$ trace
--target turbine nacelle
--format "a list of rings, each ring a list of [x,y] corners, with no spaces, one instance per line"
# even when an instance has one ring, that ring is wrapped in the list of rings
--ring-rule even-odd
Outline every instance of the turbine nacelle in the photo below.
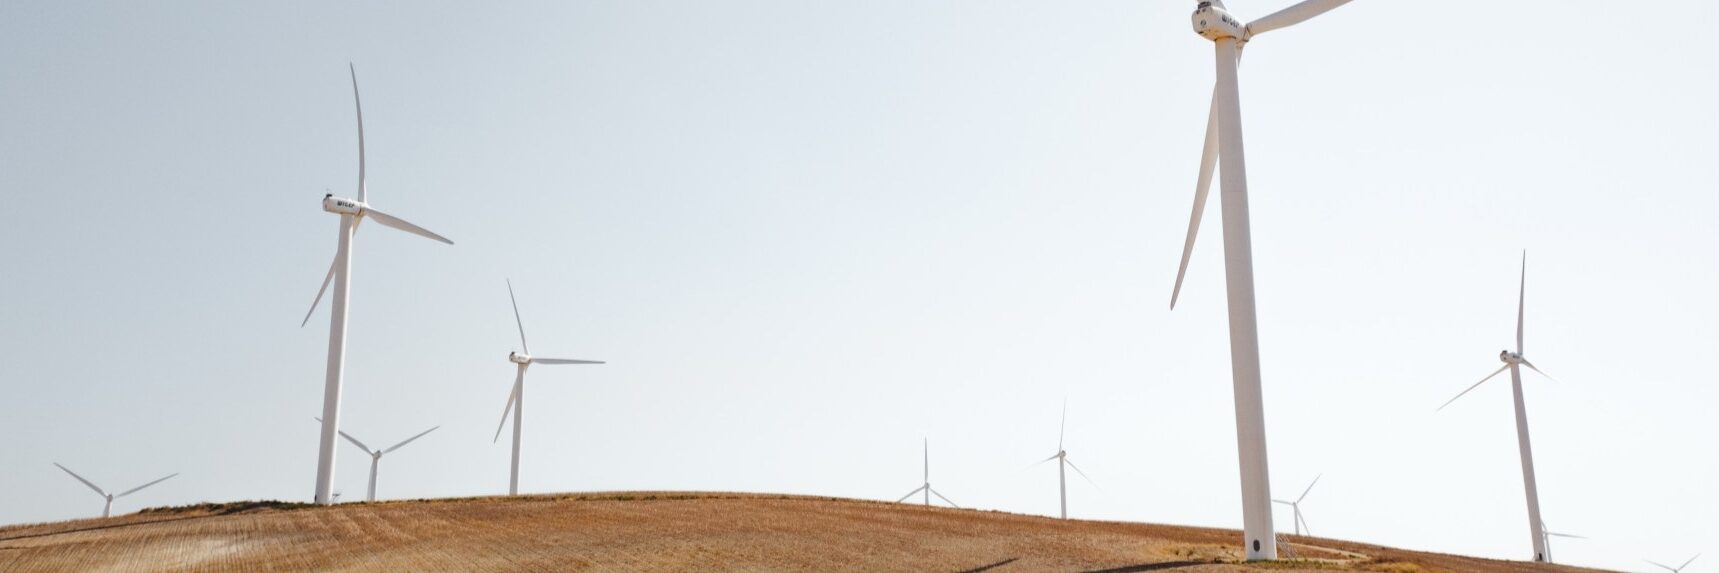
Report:
[[[1517,365],[1524,363],[1525,361],[1524,357],[1519,353],[1513,352],[1506,350],[1502,350],[1499,355],[1500,360],[1506,364]]]
[[[1203,2],[1199,3],[1191,18],[1196,33],[1210,40],[1216,41],[1228,38],[1243,38],[1246,31],[1245,25],[1238,19],[1229,14],[1220,2]]]
[[[360,201],[344,198],[336,197],[331,194],[326,194],[322,202],[322,208],[327,212],[345,215],[362,215],[367,205]]]
[[[508,359],[509,361],[518,364],[525,365],[531,363],[531,355],[514,352],[510,352]]]

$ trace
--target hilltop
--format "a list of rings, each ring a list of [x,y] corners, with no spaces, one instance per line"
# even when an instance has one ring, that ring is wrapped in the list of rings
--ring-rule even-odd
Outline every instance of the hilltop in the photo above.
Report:
[[[1301,560],[1261,564],[1238,563],[1238,532],[1232,530],[1116,522],[1061,520],[1037,516],[836,498],[750,494],[638,492],[446,499],[342,504],[326,507],[274,502],[247,502],[153,509],[115,518],[0,527],[0,571],[642,571],[731,570],[762,571],[976,571],[1143,572],[1331,571],[1508,573],[1593,571],[1577,568],[1407,551],[1344,541],[1284,536]]]

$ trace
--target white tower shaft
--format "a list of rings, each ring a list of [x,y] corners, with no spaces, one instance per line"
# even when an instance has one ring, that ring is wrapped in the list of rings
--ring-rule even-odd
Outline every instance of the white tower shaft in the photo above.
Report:
[[[111,516],[111,509],[113,504],[114,496],[108,494],[105,498],[105,503],[102,517],[107,518]]]
[[[1237,42],[1234,37],[1216,40],[1217,96],[1219,111],[1219,144],[1222,221],[1225,257],[1233,385],[1244,518],[1244,543],[1247,560],[1277,559],[1276,538],[1273,528],[1262,392],[1253,273],[1251,259],[1251,242],[1237,68]]]
[[[1059,452],[1058,458],[1059,478],[1059,494],[1061,511],[1060,514],[1062,519],[1067,519],[1066,484],[1066,464],[1065,455]]]
[[[509,495],[518,495],[522,436],[523,394],[523,379],[528,365],[522,364],[518,367],[515,390],[516,398],[514,403],[513,420],[513,435]]]
[[[1512,388],[1515,410],[1515,415],[1527,507],[1534,552],[1534,561],[1546,561],[1550,559],[1540,517],[1537,489],[1537,484],[1533,462],[1529,431],[1526,415],[1522,383],[1519,366],[1512,364],[1510,368],[1512,379]]]
[[[367,502],[376,502],[376,490],[379,467],[379,463],[381,456],[377,455],[373,455],[372,464],[370,471],[367,494]]]
[[[335,464],[335,449],[338,432],[338,420],[343,378],[352,245],[356,219],[351,215],[342,215],[335,272],[325,389],[314,501],[322,506],[332,503],[331,491]]]

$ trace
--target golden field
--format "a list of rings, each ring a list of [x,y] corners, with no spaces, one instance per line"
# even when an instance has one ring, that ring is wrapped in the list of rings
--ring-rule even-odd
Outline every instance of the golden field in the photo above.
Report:
[[[751,494],[640,492],[499,497],[342,504],[326,507],[254,502],[157,509],[119,517],[0,528],[0,572],[303,571],[844,571],[1141,572],[1338,571],[1492,573],[1582,571],[1586,569],[1415,552],[1342,541],[1284,536],[1301,560],[1238,564],[1239,532],[1228,530],[1132,523],[1084,521],[848,499]]]

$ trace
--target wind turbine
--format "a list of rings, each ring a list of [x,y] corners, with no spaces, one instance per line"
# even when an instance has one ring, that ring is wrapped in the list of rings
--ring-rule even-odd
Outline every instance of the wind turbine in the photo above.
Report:
[[[1060,515],[1062,519],[1067,519],[1066,487],[1066,471],[1063,467],[1072,468],[1090,483],[1096,484],[1082,471],[1069,460],[1067,453],[1063,446],[1066,426],[1066,402],[1063,410],[1061,430],[1059,428],[1059,444],[1057,453],[1032,465],[1035,467],[1051,460],[1057,460],[1059,464],[1059,496],[1061,511]]]
[[[1542,524],[1542,535],[1544,544],[1546,549],[1546,562],[1553,563],[1553,555],[1551,549],[1550,537],[1559,537],[1575,539],[1587,539],[1586,537],[1578,535],[1555,532],[1551,531]]]
[[[439,428],[435,426],[386,449],[372,450],[360,441],[343,431],[339,431],[339,435],[371,456],[372,460],[366,502],[374,502],[376,498],[376,488],[380,458],[385,454],[390,453],[423,436]]]
[[[1674,568],[1666,565],[1649,560],[1643,560],[1658,567],[1665,569],[1674,573],[1679,573],[1697,558],[1701,555],[1699,553],[1681,565]]]
[[[1296,500],[1292,501],[1278,500],[1272,500],[1276,503],[1290,506],[1292,508],[1294,524],[1295,535],[1303,535],[1303,528],[1308,532],[1304,535],[1311,535],[1311,527],[1307,526],[1299,506],[1317,482],[1323,477],[1320,473]]]
[[[1306,0],[1246,24],[1227,12],[1222,0],[1199,1],[1191,18],[1195,32],[1214,42],[1216,50],[1216,83],[1209,112],[1192,213],[1170,306],[1175,308],[1203,212],[1215,165],[1222,156],[1221,199],[1232,369],[1242,493],[1244,540],[1247,560],[1275,559],[1277,554],[1272,513],[1262,396],[1245,163],[1238,79],[1238,65],[1243,45],[1259,34],[1297,24],[1345,4],[1349,0]]]
[[[909,492],[897,500],[897,504],[903,502],[916,493],[923,493],[924,497],[924,505],[930,506],[930,498],[933,494],[951,506],[958,509],[961,507],[933,489],[929,481],[929,467],[928,438],[923,443],[924,453],[924,480],[923,485]]]
[[[131,494],[176,476],[178,472],[117,494],[109,493],[55,461],[54,465],[69,475],[70,475],[106,499],[102,516],[104,518],[110,517],[114,500]]]
[[[1525,407],[1520,367],[1525,366],[1546,377],[1551,378],[1524,357],[1523,342],[1525,298],[1525,266],[1526,256],[1524,250],[1519,295],[1518,321],[1516,333],[1517,351],[1502,350],[1498,356],[1504,365],[1440,406],[1437,410],[1442,410],[1461,397],[1506,370],[1510,371],[1520,455],[1535,561],[1548,561],[1548,556],[1538,500],[1537,487]]]
[[[534,357],[530,355],[525,335],[510,280],[507,285],[521,340],[521,352],[510,352],[508,360],[517,365],[516,379],[495,436],[491,442],[498,441],[502,428],[506,426],[510,410],[514,419],[509,495],[518,495],[518,490],[521,444],[523,405],[523,386],[526,369],[533,364],[561,365],[566,364],[605,364],[600,361]]]
[[[331,315],[329,345],[315,492],[315,503],[325,505],[332,503],[331,492],[335,461],[335,450],[339,409],[345,361],[345,341],[351,268],[351,251],[358,225],[367,217],[382,225],[452,245],[452,241],[418,226],[375,209],[366,203],[365,160],[362,114],[354,68],[350,64],[358,122],[359,175],[356,200],[325,195],[321,205],[325,211],[340,215],[340,226],[337,253],[313,303],[300,326],[306,324],[331,283],[335,284]]]

